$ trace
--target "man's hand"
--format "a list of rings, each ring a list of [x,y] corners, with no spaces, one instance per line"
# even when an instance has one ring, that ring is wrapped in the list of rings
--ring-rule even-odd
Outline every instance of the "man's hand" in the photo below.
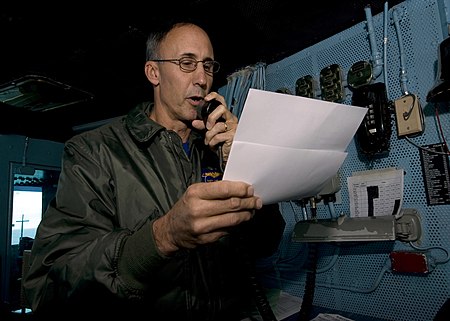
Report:
[[[262,202],[260,198],[254,195],[254,190],[252,186],[244,182],[226,181],[218,181],[206,183],[197,183],[190,186],[170,211],[154,222],[153,227],[154,237],[158,248],[164,255],[170,255],[182,248],[194,248],[199,245],[214,242],[228,233],[228,229],[251,219],[255,210],[262,208]]]
[[[228,109],[225,102],[224,97],[215,92],[212,92],[205,97],[205,101],[209,101],[214,99],[221,103],[220,105],[214,109],[208,117],[205,125],[203,120],[195,120],[192,122],[192,126],[197,129],[202,130],[206,129],[205,140],[205,144],[210,146],[211,148],[215,148],[222,143],[222,156],[224,161],[227,161],[231,148],[232,143],[235,135],[238,123],[238,118],[232,113]]]

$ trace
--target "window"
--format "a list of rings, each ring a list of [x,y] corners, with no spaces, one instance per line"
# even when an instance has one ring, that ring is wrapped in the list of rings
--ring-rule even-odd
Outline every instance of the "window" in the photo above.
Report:
[[[38,226],[42,218],[49,203],[55,195],[60,172],[59,168],[54,168],[43,166],[25,166],[22,164],[11,163],[11,177],[9,216],[10,232],[8,236],[10,244],[7,256],[11,259],[8,260],[7,272],[0,283],[3,289],[6,293],[5,297],[10,306],[11,311],[21,310],[21,283],[22,263],[24,250],[30,250],[34,240]]]
[[[42,186],[14,186],[13,195],[13,207],[11,245],[15,245],[19,243],[21,237],[29,237],[34,239],[36,232],[36,230],[42,217],[43,203]]]

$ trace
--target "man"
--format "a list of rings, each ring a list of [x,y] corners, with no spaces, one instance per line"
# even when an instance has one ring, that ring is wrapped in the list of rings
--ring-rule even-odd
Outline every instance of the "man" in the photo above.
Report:
[[[89,317],[134,319],[145,314],[147,320],[239,320],[245,317],[254,299],[249,264],[259,255],[269,255],[276,249],[285,225],[276,205],[263,207],[261,200],[248,183],[225,181],[202,182],[202,169],[206,160],[220,173],[220,160],[226,163],[237,126],[237,118],[226,107],[224,98],[211,90],[214,73],[218,71],[219,65],[214,59],[213,47],[207,33],[199,26],[189,23],[179,23],[162,32],[152,33],[147,42],[147,59],[145,73],[154,90],[154,102],[141,104],[121,119],[94,130],[75,136],[66,143],[61,174],[56,197],[47,210],[39,227],[32,251],[32,265],[25,281],[25,288],[35,314],[44,320]],[[208,117],[206,123],[199,117],[201,106],[214,99],[221,103]]]

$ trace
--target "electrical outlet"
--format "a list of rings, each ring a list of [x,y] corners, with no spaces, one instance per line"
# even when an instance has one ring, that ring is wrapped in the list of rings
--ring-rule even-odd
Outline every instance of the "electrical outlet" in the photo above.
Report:
[[[423,132],[423,118],[422,111],[419,99],[416,95],[408,94],[398,99],[394,102],[395,106],[396,119],[397,125],[397,132],[399,137],[410,135],[415,135],[419,134]]]

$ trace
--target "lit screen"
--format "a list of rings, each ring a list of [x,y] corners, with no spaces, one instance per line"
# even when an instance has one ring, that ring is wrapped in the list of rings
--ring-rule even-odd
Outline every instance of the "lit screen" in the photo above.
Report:
[[[12,232],[11,244],[14,245],[19,243],[20,237],[29,237],[34,238],[35,236],[36,230],[42,218],[42,187],[28,186],[14,186],[13,203]]]

